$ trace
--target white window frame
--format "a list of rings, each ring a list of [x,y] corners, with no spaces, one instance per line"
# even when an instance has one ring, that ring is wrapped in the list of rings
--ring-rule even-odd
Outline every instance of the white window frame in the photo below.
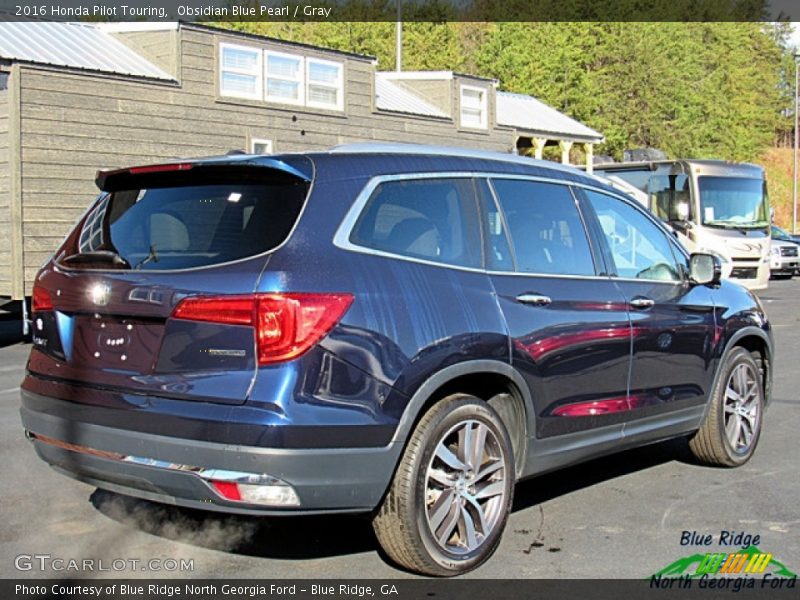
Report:
[[[263,99],[264,86],[263,77],[263,53],[261,49],[256,47],[220,42],[219,47],[219,91],[221,96],[225,96],[259,100]],[[226,49],[249,52],[257,55],[257,63],[254,71],[249,71],[245,69],[229,68],[224,68],[224,54]],[[251,76],[256,76],[255,94],[249,94],[238,91],[226,91],[224,85],[224,75],[226,72],[236,74]]]
[[[304,56],[291,54],[270,50],[264,50],[263,69],[264,74],[263,87],[264,99],[269,102],[284,104],[301,105],[305,105],[305,76],[306,68]],[[296,78],[283,77],[279,76],[271,76],[268,72],[268,65],[270,56],[295,60],[299,62],[298,74]],[[269,96],[267,84],[269,79],[297,83],[298,95],[298,99],[291,99],[280,96]]]
[[[488,129],[488,90],[482,87],[466,85],[460,85],[459,102],[459,113],[460,125],[463,128],[478,129]],[[481,106],[480,125],[469,124],[464,121],[464,91],[473,91],[481,94]]]
[[[344,105],[344,64],[340,62],[308,57],[306,60],[306,72],[305,76],[306,86],[306,97],[309,98],[306,105],[310,107],[343,111]],[[316,64],[335,67],[338,71],[338,77],[336,83],[332,84],[311,81],[311,65]],[[331,89],[335,89],[337,93],[337,100],[336,104],[331,104],[320,102],[310,100],[310,95],[309,90],[312,84]]]
[[[260,154],[272,154],[274,151],[274,147],[272,139],[260,138],[251,138],[249,148],[251,154],[257,154],[255,148],[257,144],[265,145],[269,147],[269,151],[266,153],[257,153]]]
[[[340,111],[344,111],[345,99],[345,64],[339,61],[335,61],[243,45],[219,42],[218,68],[219,94],[223,96],[265,101],[270,103]],[[227,49],[252,53],[257,55],[257,67],[252,70],[232,68],[224,68],[224,54]],[[252,94],[236,91],[226,90],[223,83],[225,72],[256,77],[256,92]],[[298,62],[298,70],[295,78],[269,74],[269,57],[276,57],[292,60]],[[269,96],[268,85],[269,80],[285,81],[297,84],[298,97],[293,99],[279,96]],[[311,81],[311,67],[315,64],[334,67],[338,73],[335,83],[315,82]],[[310,100],[310,85],[315,85],[336,91],[336,103],[332,104]],[[484,92],[484,104],[486,96],[483,88],[474,88]]]

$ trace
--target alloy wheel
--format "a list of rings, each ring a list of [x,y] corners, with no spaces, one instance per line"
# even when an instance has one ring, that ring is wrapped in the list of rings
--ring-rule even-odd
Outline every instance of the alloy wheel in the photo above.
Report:
[[[454,426],[445,433],[437,444],[427,470],[425,486],[426,518],[430,533],[438,545],[447,552],[458,555],[469,554],[479,548],[502,519],[506,502],[506,479],[509,475],[500,441],[487,425],[477,420],[466,420]]]
[[[733,450],[738,454],[744,454],[748,452],[757,434],[761,416],[760,412],[761,406],[760,397],[759,378],[751,365],[746,363],[739,363],[730,373],[725,390],[724,403],[724,424],[726,436]]]

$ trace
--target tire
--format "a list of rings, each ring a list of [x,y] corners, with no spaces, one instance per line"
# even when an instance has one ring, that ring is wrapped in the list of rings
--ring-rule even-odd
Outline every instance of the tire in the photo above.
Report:
[[[405,568],[425,575],[452,576],[470,571],[485,562],[497,548],[512,505],[515,475],[513,451],[508,433],[497,413],[480,399],[464,394],[454,394],[438,402],[425,413],[411,435],[388,492],[373,521],[373,527],[380,544],[390,559]],[[473,449],[469,454],[463,450],[468,447]]]
[[[736,467],[746,463],[751,457],[760,438],[764,408],[764,391],[761,370],[752,355],[744,348],[736,347],[729,352],[721,366],[721,372],[711,396],[709,409],[702,426],[689,441],[690,452],[701,462],[713,466]]]

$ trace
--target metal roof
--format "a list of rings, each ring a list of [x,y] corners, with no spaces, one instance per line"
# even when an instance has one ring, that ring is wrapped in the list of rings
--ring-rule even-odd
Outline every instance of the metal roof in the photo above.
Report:
[[[90,24],[67,22],[22,21],[0,21],[0,58],[19,61],[155,79],[175,81],[173,77],[142,57],[133,50],[100,28]]]
[[[375,77],[376,105],[377,109],[417,115],[444,118],[449,118],[450,116],[435,106],[409,91],[390,81],[378,72]]]
[[[272,37],[268,36],[209,25],[204,23],[196,22],[179,21],[179,25],[181,29],[191,29],[235,37],[245,39],[251,39],[255,41],[275,43],[290,47],[306,49],[322,53],[348,57],[354,59],[376,63],[377,58],[373,56],[305,43]]]
[[[602,134],[577,121],[540,101],[533,97],[520,94],[498,91],[496,98],[497,123],[540,134],[553,136],[557,138],[601,143],[605,138]]]

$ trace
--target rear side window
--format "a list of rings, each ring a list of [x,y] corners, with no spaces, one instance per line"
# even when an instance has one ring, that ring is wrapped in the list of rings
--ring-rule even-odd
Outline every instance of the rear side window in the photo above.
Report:
[[[383,182],[377,186],[360,216],[350,237],[351,242],[358,245],[394,254],[448,264],[478,268],[481,263],[481,241],[478,221],[474,181],[468,178],[443,178],[435,179],[400,180]]]
[[[563,185],[521,180],[493,179],[492,184],[505,217],[513,248],[518,272],[575,275],[595,275],[595,269],[587,236],[574,199],[569,189]]]
[[[72,246],[65,249],[61,259],[68,266],[91,266],[109,268],[110,264],[98,264],[84,258],[101,253],[114,253],[122,259],[115,265],[120,268],[151,270],[183,269],[218,264],[263,253],[276,247],[286,239],[299,215],[307,192],[307,183],[298,180],[293,181],[284,176],[274,180],[266,173],[256,173],[233,169],[226,174],[189,172],[180,176],[143,178],[139,186],[135,177],[126,179],[126,188],[104,194],[80,225]]]

